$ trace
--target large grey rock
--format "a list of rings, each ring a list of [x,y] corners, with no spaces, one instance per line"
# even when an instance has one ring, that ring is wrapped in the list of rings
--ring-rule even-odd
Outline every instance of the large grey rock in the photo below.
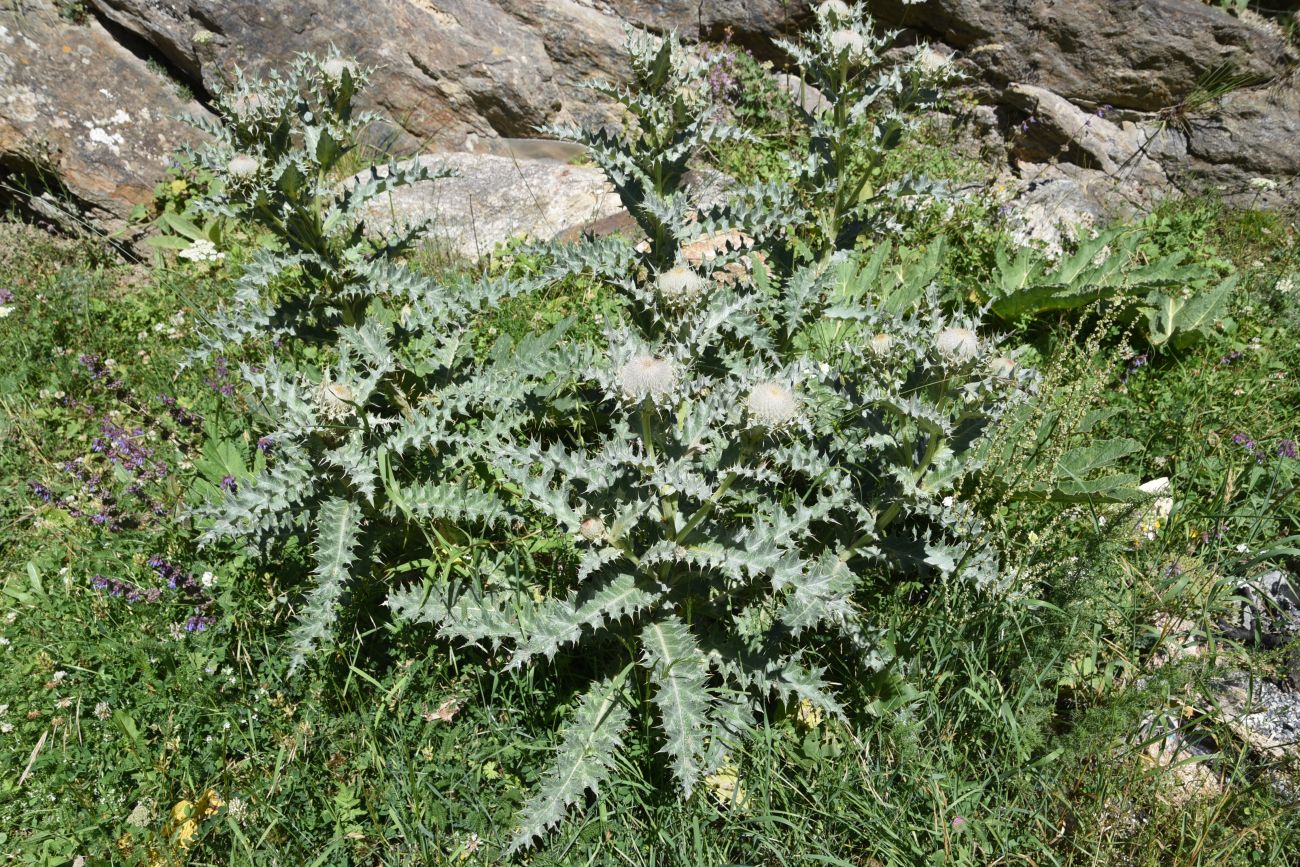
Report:
[[[1164,159],[1167,173],[1187,172],[1216,187],[1230,200],[1260,206],[1300,209],[1300,76],[1293,74],[1272,86],[1234,92],[1187,117],[1189,159]]]
[[[97,12],[148,42],[176,68],[210,92],[220,87],[238,65],[257,75],[286,66],[300,51],[323,55],[333,48],[377,70],[368,98],[391,121],[390,142],[400,150],[427,144],[460,148],[468,136],[531,136],[554,117],[562,104],[552,65],[541,37],[494,2],[484,0],[296,0],[292,3],[245,0],[91,0]]]
[[[471,261],[489,253],[499,244],[519,236],[548,240],[573,227],[611,216],[621,209],[621,202],[598,169],[546,159],[521,159],[509,155],[450,153],[417,158],[432,165],[453,169],[458,175],[399,188],[371,205],[370,222],[373,227],[388,227],[425,219],[432,220],[431,238],[443,248]]]
[[[1183,101],[1216,70],[1229,69],[1232,73],[1262,80],[1276,76],[1295,58],[1283,34],[1255,19],[1234,17],[1216,6],[1196,0],[931,0],[910,6],[899,0],[874,0],[869,8],[884,21],[916,28],[957,47],[998,88],[1012,82],[1036,85],[1090,108],[1106,105],[1147,112],[1173,107]]]
[[[175,149],[199,138],[193,129],[175,118],[182,114],[203,114],[205,110],[118,42],[95,21],[78,27],[61,18],[51,0],[26,0],[19,4],[0,4],[0,167],[35,185],[53,189],[72,198],[83,214],[68,213],[55,198],[38,198],[30,203],[47,217],[60,221],[88,219],[108,230],[121,230],[133,205],[150,202],[154,185],[161,178]]]
[[[1030,141],[1043,148],[1042,156],[1062,158],[1081,167],[1093,169],[1123,182],[1129,196],[1136,201],[1143,201],[1159,195],[1168,184],[1168,177],[1152,153],[1187,154],[1186,140],[1163,126],[1152,127],[1129,121],[1111,121],[1101,112],[1087,112],[1055,93],[1033,85],[1011,84],[1003,95],[1006,103],[1032,116],[1035,123],[1024,125],[1028,134],[1020,149],[1025,150]]]

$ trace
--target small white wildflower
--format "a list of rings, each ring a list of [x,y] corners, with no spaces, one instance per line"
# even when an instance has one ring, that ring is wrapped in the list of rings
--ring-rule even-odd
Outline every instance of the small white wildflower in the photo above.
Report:
[[[0,319],[8,317],[15,309],[13,305],[0,305]]]
[[[656,288],[663,301],[671,306],[678,307],[686,306],[699,298],[704,292],[707,281],[692,269],[682,266],[676,266],[662,273],[656,281]]]
[[[972,329],[957,327],[950,327],[939,332],[935,338],[935,346],[941,355],[950,362],[963,363],[972,360],[979,352],[979,338]]]
[[[73,698],[65,696],[59,699],[55,703],[55,707],[58,709],[66,709],[72,706]]]
[[[746,405],[750,414],[756,422],[770,428],[779,427],[794,418],[798,410],[798,401],[788,388],[778,382],[766,382],[755,386],[748,396]]]
[[[15,610],[11,610],[5,613],[5,622],[11,624],[15,622],[19,613]],[[61,397],[61,393],[60,395],[56,395],[56,397]]]
[[[672,361],[652,355],[646,354],[637,356],[623,366],[619,374],[619,385],[625,396],[634,400],[660,396],[670,392],[676,384],[677,375],[675,367]]]
[[[1279,186],[1278,181],[1270,178],[1262,177],[1254,177],[1249,182],[1250,187],[1261,192],[1268,192],[1276,190]]]
[[[346,384],[335,381],[322,383],[317,395],[317,408],[326,419],[336,422],[342,422],[351,416],[354,411],[353,403],[356,396]]]
[[[260,166],[260,162],[256,157],[246,154],[236,154],[227,165],[227,171],[230,176],[236,178],[249,178],[256,175]]]
[[[0,724],[0,734],[9,734],[14,730],[14,726],[11,723],[5,722]]]
[[[93,712],[95,717],[102,721],[108,719],[111,712],[109,704],[105,701],[101,701],[96,704]]]
[[[66,671],[58,670],[51,675],[51,683],[57,685],[62,683],[66,679],[67,675]]]
[[[589,517],[581,522],[579,530],[580,535],[585,539],[592,542],[600,540],[604,537],[606,530],[604,523],[599,517]]]
[[[224,253],[219,252],[214,243],[206,239],[195,241],[188,247],[178,253],[179,258],[197,262],[218,262],[224,258]]]
[[[847,29],[841,29],[832,33],[829,38],[829,43],[836,56],[846,55],[852,60],[863,54],[866,49],[866,42],[863,36],[855,30]]]
[[[1235,551],[1240,554],[1247,553],[1248,549],[1248,545],[1243,543],[1235,546]]]
[[[6,715],[8,711],[10,706],[7,702],[3,704],[0,704],[0,718]]]
[[[888,354],[893,346],[893,337],[887,333],[881,332],[874,335],[870,338],[869,345],[872,352],[877,355],[882,356]]]
[[[0,647],[5,647],[9,646],[11,642],[7,637],[0,636]]]
[[[127,818],[127,824],[140,828],[148,828],[153,822],[153,804],[152,800],[147,799],[138,802]]]
[[[341,81],[345,72],[350,76],[355,78],[357,74],[357,67],[352,61],[341,58],[332,58],[323,62],[320,67],[321,71],[328,78],[334,81]]]
[[[228,816],[238,824],[242,824],[246,817],[247,813],[247,805],[240,797],[232,797],[226,804]]]
[[[205,571],[200,577],[200,582],[203,588],[210,588],[217,583],[217,579],[211,571]]]

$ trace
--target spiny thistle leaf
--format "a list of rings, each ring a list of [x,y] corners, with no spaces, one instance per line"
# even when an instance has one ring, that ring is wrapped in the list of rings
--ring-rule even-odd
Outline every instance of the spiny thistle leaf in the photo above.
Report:
[[[316,524],[315,569],[316,585],[309,593],[299,621],[290,635],[291,660],[290,671],[296,670],[313,650],[317,642],[330,634],[330,627],[336,616],[335,607],[349,579],[359,537],[360,507],[351,501],[335,497],[326,500],[319,510]]]
[[[650,670],[652,682],[656,689],[653,700],[659,711],[666,740],[664,750],[673,760],[673,772],[688,799],[704,770],[705,734],[709,729],[710,695],[705,685],[709,667],[688,627],[674,615],[648,624],[640,635],[645,654],[643,664]]]
[[[623,744],[623,735],[630,718],[623,696],[623,684],[621,679],[602,681],[582,697],[572,720],[564,732],[555,762],[545,776],[539,789],[523,808],[520,817],[520,829],[511,842],[508,852],[512,854],[531,845],[534,840],[560,821],[569,808],[589,791],[595,791],[610,777],[615,757]]]

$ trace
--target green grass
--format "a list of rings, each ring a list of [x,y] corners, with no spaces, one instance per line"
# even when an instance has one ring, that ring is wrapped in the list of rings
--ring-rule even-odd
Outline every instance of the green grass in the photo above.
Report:
[[[25,243],[2,245],[0,283],[16,296],[0,326],[0,699],[0,855],[13,864],[269,864],[496,864],[516,811],[546,766],[551,739],[591,660],[569,655],[526,673],[505,676],[492,655],[448,645],[420,626],[395,630],[379,616],[348,620],[352,635],[301,675],[287,678],[281,644],[305,567],[292,547],[263,563],[224,548],[199,549],[179,505],[202,497],[256,453],[252,413],[217,370],[182,367],[204,315],[228,290],[231,267],[126,267],[89,248],[13,227]],[[1254,458],[1297,434],[1295,295],[1275,288],[1295,255],[1295,228],[1270,215],[1224,213],[1212,201],[1166,207],[1151,219],[1153,250],[1186,249],[1221,270],[1247,273],[1228,335],[1136,366],[1119,333],[1101,335],[1087,399],[1116,412],[1095,435],[1129,435],[1144,445],[1125,467],[1143,477],[1170,475],[1178,507],[1156,541],[1134,545],[1132,512],[1007,504],[996,526],[1021,567],[1011,592],[982,596],[961,588],[898,587],[878,614],[894,639],[898,662],[871,677],[827,660],[851,710],[848,723],[811,720],[774,703],[765,733],[736,755],[729,799],[722,779],[682,803],[649,730],[636,733],[616,781],[521,863],[661,865],[735,864],[948,865],[1026,864],[1281,865],[1300,852],[1300,813],[1268,787],[1265,762],[1227,734],[1204,699],[1209,679],[1223,667],[1273,671],[1278,658],[1220,643],[1215,654],[1172,659],[1158,624],[1173,617],[1205,629],[1221,614],[1236,579],[1268,562],[1296,570],[1297,463]],[[105,506],[63,467],[79,458],[109,470],[92,447],[104,418],[139,435],[169,473],[144,487],[166,510],[115,532],[69,510]],[[618,304],[602,285],[571,280],[495,310],[485,328],[517,336],[573,315],[577,339],[591,339]],[[1145,753],[1149,718],[1170,713],[1218,742],[1207,793],[1188,797]],[[1073,351],[1076,329],[1061,321],[1032,334],[1045,363]],[[179,565],[201,584],[190,594],[166,589],[147,561],[158,554]],[[129,601],[93,584],[95,575],[161,591],[157,601]],[[993,227],[968,237],[967,279],[999,236]],[[129,504],[130,473],[110,471],[101,487]],[[537,273],[543,263],[522,255],[503,264],[515,278]],[[181,424],[158,399],[164,393],[203,421]],[[98,382],[79,357],[115,360]],[[591,645],[587,652],[619,658],[626,647]],[[926,222],[913,230],[920,241],[944,227]],[[1231,440],[1241,431],[1257,442],[1254,452]],[[184,629],[194,616],[210,618],[201,632]]]

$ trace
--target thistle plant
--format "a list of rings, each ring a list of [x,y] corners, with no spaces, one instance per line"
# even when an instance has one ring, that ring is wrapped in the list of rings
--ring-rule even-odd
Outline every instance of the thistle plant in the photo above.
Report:
[[[781,329],[764,323],[762,295],[709,283],[695,307],[682,313],[660,302],[653,312],[676,325],[671,335],[613,326],[597,359],[574,384],[591,402],[583,413],[603,420],[578,443],[563,435],[496,444],[494,467],[513,496],[502,499],[535,529],[565,536],[578,554],[569,582],[540,599],[533,582],[504,559],[484,561],[477,576],[428,582],[390,596],[397,617],[436,624],[439,635],[495,649],[513,669],[552,658],[569,647],[618,637],[636,652],[600,675],[563,735],[558,761],[524,811],[514,846],[520,849],[561,819],[568,807],[607,779],[643,689],[661,731],[662,749],[685,796],[721,764],[771,701],[807,701],[827,715],[844,713],[819,659],[845,653],[851,670],[874,671],[891,657],[890,643],[870,617],[872,597],[897,582],[957,578],[987,585],[998,578],[997,556],[977,543],[978,522],[950,500],[977,463],[976,440],[1021,389],[1020,382],[992,362],[1000,356],[993,344],[937,313],[907,319],[864,312],[870,327],[891,335],[885,352],[851,343],[842,347],[832,366],[799,352],[777,353]]]
[[[790,255],[787,217],[754,199],[711,210],[696,203],[682,181],[693,150],[719,133],[688,87],[699,82],[674,40],[632,42],[635,88],[620,95],[635,121],[625,135],[592,134],[593,151],[646,231],[645,243],[593,242],[554,250],[558,269],[597,272],[624,293],[626,312],[592,345],[568,345],[561,326],[520,343],[504,340],[485,358],[470,352],[475,314],[523,286],[473,280],[439,287],[391,266],[363,304],[345,307],[317,372],[272,361],[244,373],[269,410],[274,454],[267,471],[209,507],[210,533],[267,545],[286,534],[310,534],[317,568],[292,639],[294,661],[328,639],[347,585],[391,575],[411,563],[457,557],[458,568],[433,569],[422,583],[392,589],[387,600],[395,618],[432,624],[441,638],[486,647],[510,669],[540,665],[578,646],[625,649],[593,655],[592,683],[560,738],[556,762],[522,812],[512,848],[529,847],[586,794],[608,780],[635,713],[656,721],[660,747],[685,797],[720,766],[773,703],[807,703],[827,716],[844,714],[826,667],[833,661],[848,673],[875,671],[893,656],[891,638],[871,616],[880,592],[939,581],[999,582],[999,556],[980,541],[980,521],[958,502],[965,480],[980,468],[980,438],[1004,411],[1032,389],[1034,375],[968,321],[951,319],[926,291],[904,312],[877,307],[861,285],[840,279],[853,262],[833,231],[821,256]],[[510,552],[520,527],[572,551],[572,565],[542,582]],[[849,222],[864,212],[818,201],[844,191],[829,180],[808,186],[810,214],[827,208]],[[451,539],[477,539],[468,558],[452,552]],[[580,429],[555,423],[581,417]]]
[[[858,237],[877,235],[890,226],[893,211],[905,197],[925,191],[917,178],[890,184],[881,182],[885,158],[915,128],[920,112],[937,104],[952,73],[948,67],[932,65],[919,51],[903,64],[887,58],[897,33],[879,32],[861,2],[850,5],[835,0],[817,6],[814,29],[804,34],[801,42],[778,41],[778,45],[795,61],[803,79],[823,93],[825,104],[811,109],[800,106],[795,116],[803,124],[810,151],[791,166],[790,183],[782,187],[771,186],[753,191],[785,214],[784,238],[772,252],[781,261],[825,261],[837,251],[852,249]]]
[[[355,94],[367,84],[368,70],[337,55],[321,60],[300,54],[284,74],[275,73],[265,81],[250,80],[237,70],[233,84],[215,98],[220,120],[195,122],[210,135],[210,142],[188,157],[199,169],[209,171],[216,180],[210,195],[194,205],[198,213],[242,221],[264,232],[265,247],[257,252],[237,285],[233,304],[218,317],[208,348],[226,347],[255,335],[263,338],[294,337],[328,341],[336,324],[359,325],[369,300],[385,291],[392,265],[419,239],[427,224],[415,222],[386,237],[376,237],[365,221],[367,203],[394,188],[446,174],[420,161],[373,166],[355,179],[340,178],[364,131],[377,118],[354,110]]]
[[[668,258],[700,231],[691,225],[698,215],[686,181],[691,162],[703,148],[744,134],[719,122],[715,105],[708,97],[707,65],[690,60],[674,33],[661,38],[632,31],[627,42],[631,71],[627,85],[596,81],[589,86],[597,96],[623,109],[623,130],[585,129],[569,126],[555,127],[550,131],[558,137],[585,145],[593,162],[602,169],[649,242],[642,262],[658,272],[681,264]]]

